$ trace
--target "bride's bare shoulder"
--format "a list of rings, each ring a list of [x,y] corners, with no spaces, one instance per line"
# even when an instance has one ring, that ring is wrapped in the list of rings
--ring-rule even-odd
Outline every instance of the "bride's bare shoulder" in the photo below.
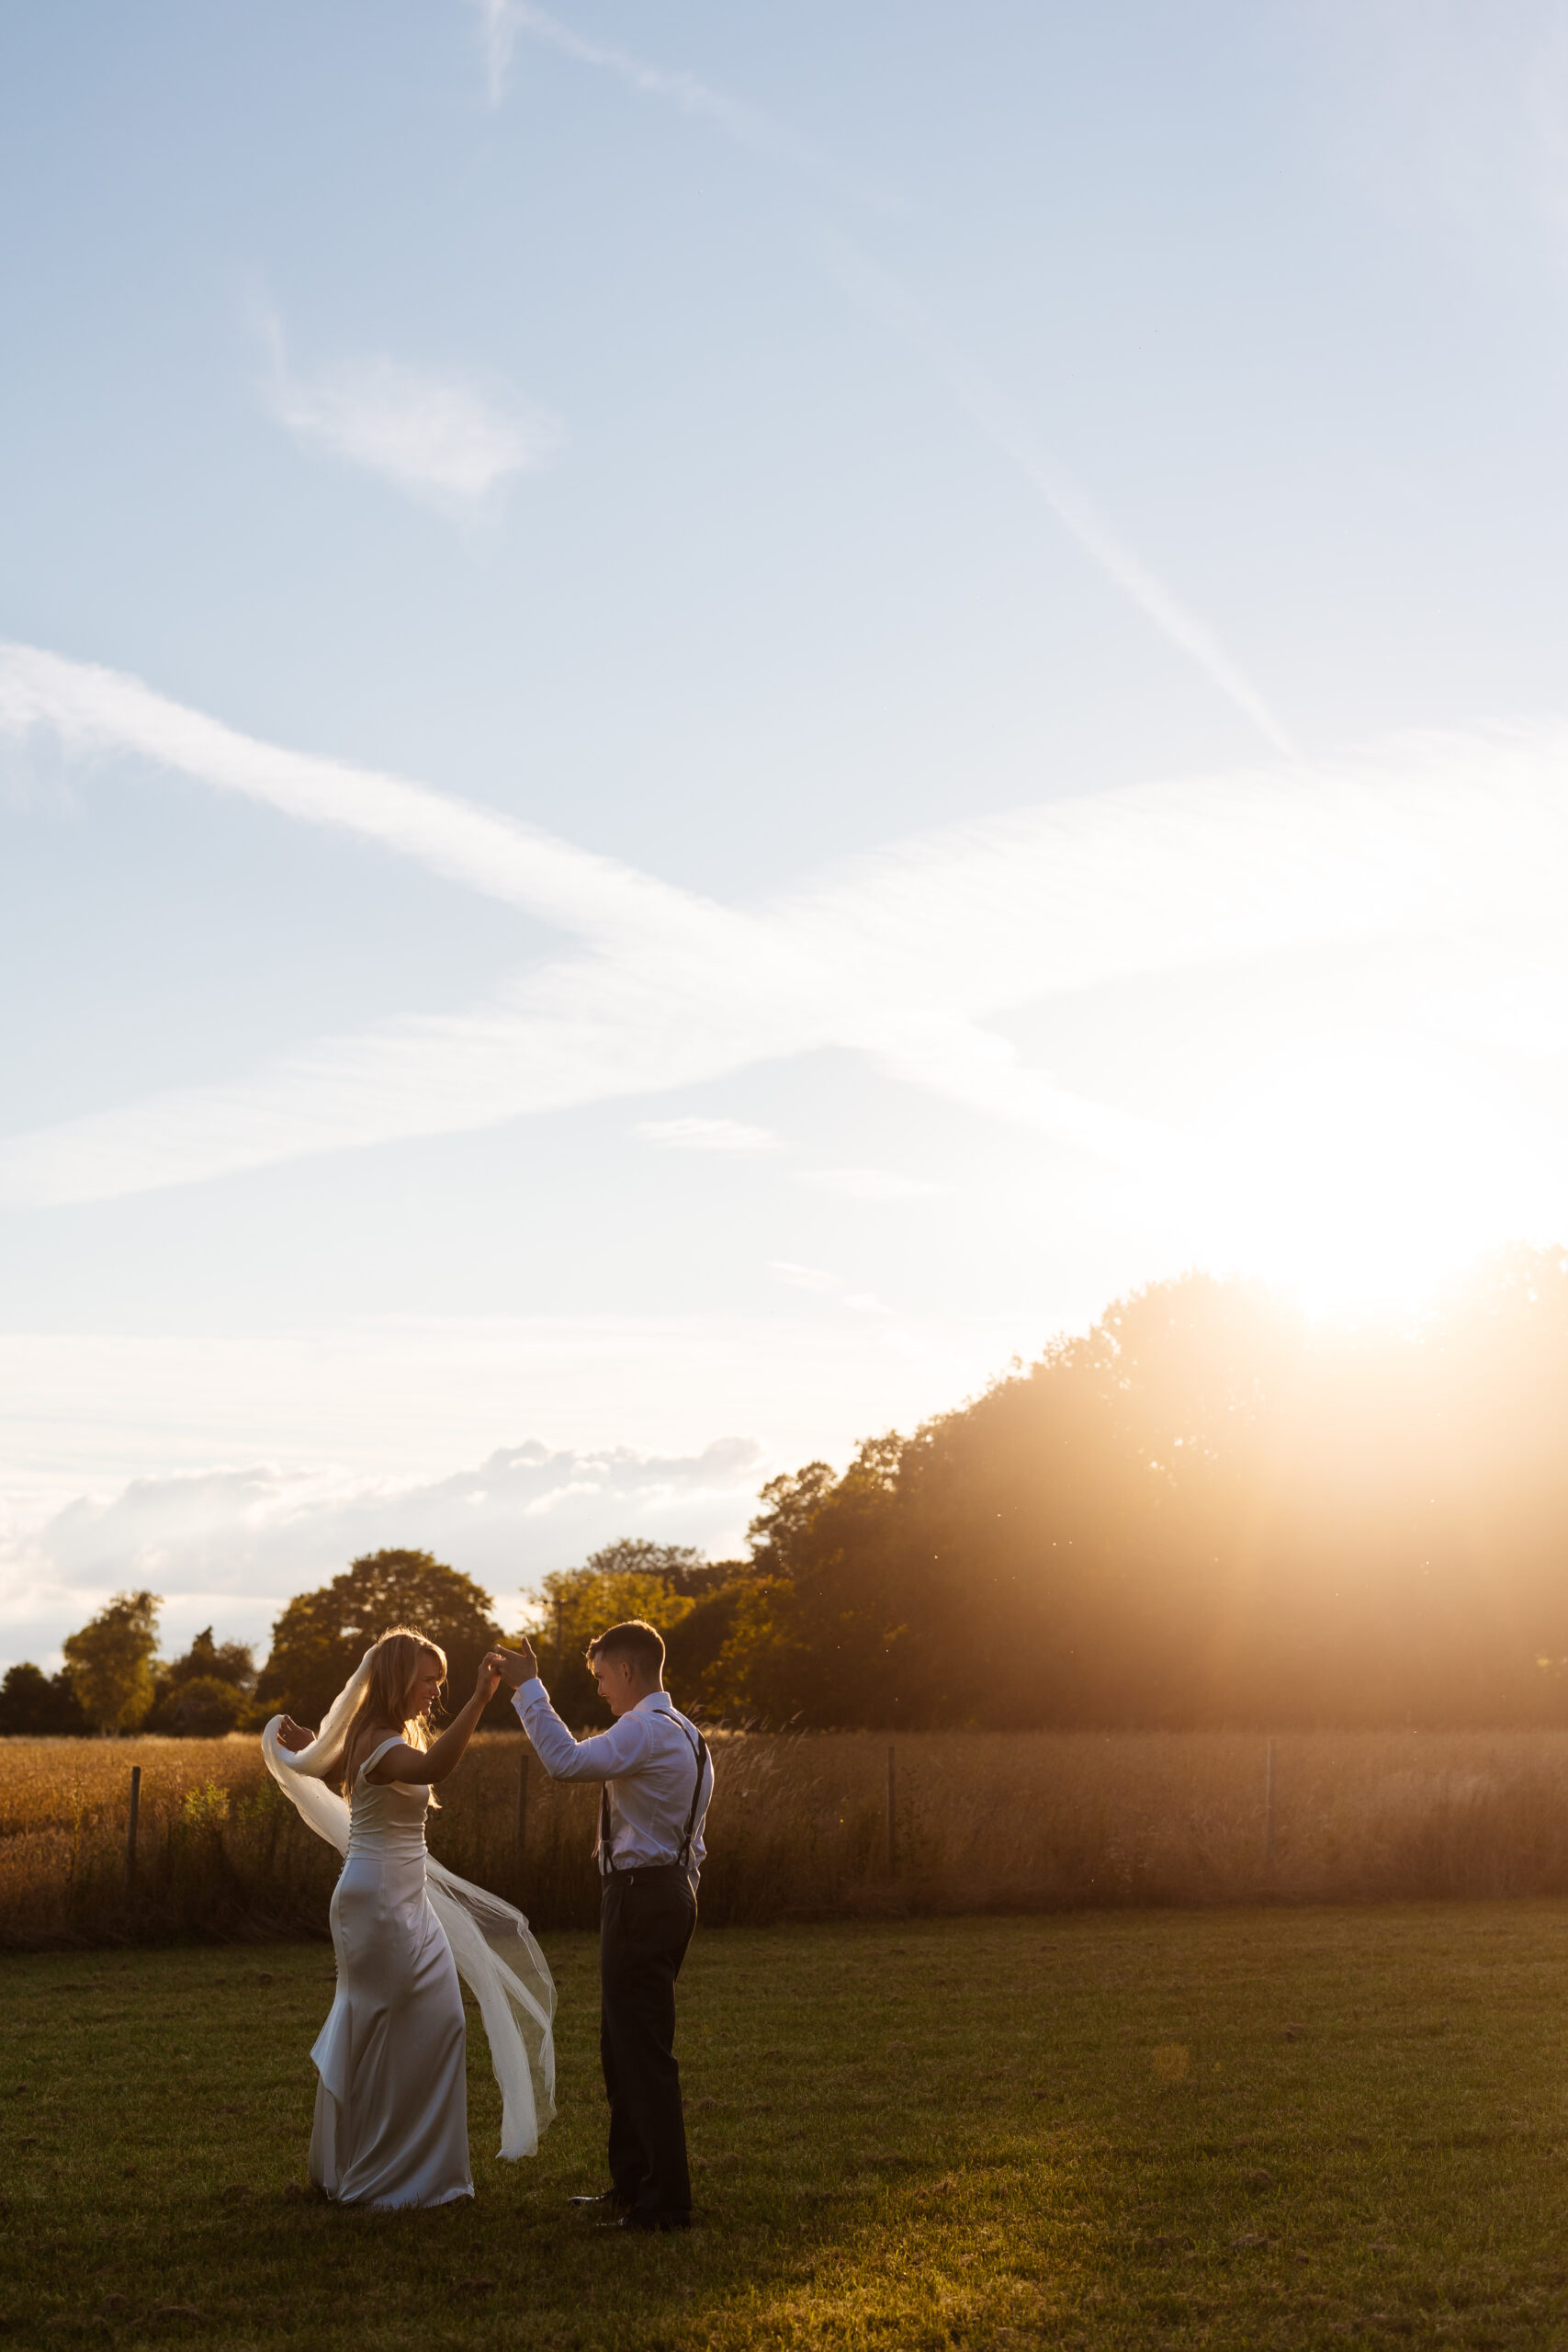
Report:
[[[351,1783],[355,1781],[362,1766],[375,1749],[395,1732],[396,1726],[362,1725],[355,1731],[344,1757],[344,1779]]]

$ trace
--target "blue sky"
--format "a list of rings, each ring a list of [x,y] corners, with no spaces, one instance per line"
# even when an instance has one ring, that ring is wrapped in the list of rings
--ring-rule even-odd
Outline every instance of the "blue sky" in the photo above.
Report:
[[[1558,936],[1568,836],[1568,12],[1543,6],[565,6],[421,5],[14,11],[0,31],[0,1657],[42,1656],[111,1589],[145,1580],[168,1595],[167,1627],[262,1638],[279,1600],[373,1542],[427,1541],[504,1597],[620,1532],[734,1546],[761,1476],[951,1403],[1130,1285],[1194,1262],[1254,1269],[1329,1307],[1404,1301],[1489,1242],[1568,1236],[1568,963]]]

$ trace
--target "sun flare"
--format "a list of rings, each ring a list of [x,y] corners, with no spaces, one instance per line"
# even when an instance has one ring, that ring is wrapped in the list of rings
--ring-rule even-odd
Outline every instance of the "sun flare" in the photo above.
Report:
[[[1416,1306],[1465,1264],[1508,1239],[1545,1238],[1558,1221],[1557,1193],[1530,1102],[1494,1059],[1397,1032],[1330,1035],[1303,1045],[1228,1094],[1208,1131],[1207,1198],[1197,1218],[1205,1261],[1253,1272],[1293,1289],[1314,1314],[1349,1314]]]

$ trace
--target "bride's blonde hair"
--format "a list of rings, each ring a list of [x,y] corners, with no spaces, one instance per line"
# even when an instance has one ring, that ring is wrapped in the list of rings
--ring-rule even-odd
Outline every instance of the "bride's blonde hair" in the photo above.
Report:
[[[428,1709],[416,1715],[408,1714],[408,1703],[422,1657],[431,1657],[439,1664],[443,1684],[448,1672],[446,1654],[434,1640],[407,1627],[396,1627],[382,1634],[375,1645],[366,1689],[345,1729],[344,1754],[345,1777],[343,1790],[348,1795],[353,1777],[347,1770],[360,1731],[367,1721],[400,1724],[404,1742],[422,1752],[428,1748],[431,1726]]]

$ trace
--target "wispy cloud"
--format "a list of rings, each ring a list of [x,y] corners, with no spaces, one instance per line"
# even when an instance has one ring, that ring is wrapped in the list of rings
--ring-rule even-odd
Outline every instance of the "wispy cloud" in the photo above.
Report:
[[[1476,257],[1518,271],[1520,237],[1533,213],[1560,246],[1568,224],[1568,24],[1555,0],[1529,0],[1504,9],[1431,5],[1424,0],[1329,0],[1300,21],[1316,66],[1325,54],[1332,72],[1314,75],[1329,97],[1330,166],[1349,173],[1404,219],[1430,209],[1466,236]]]
[[[818,1295],[829,1294],[838,1288],[838,1278],[829,1272],[795,1261],[782,1260],[768,1261],[770,1270],[779,1275],[789,1286]]]
[[[865,1204],[883,1204],[936,1195],[943,1190],[940,1184],[905,1172],[869,1167],[851,1167],[801,1171],[797,1181],[809,1189]]]
[[[830,1048],[860,1055],[891,1076],[1158,1181],[1190,1169],[1194,1145],[1156,1119],[1073,1091],[987,1024],[1013,1009],[1103,984],[1304,946],[1556,915],[1568,877],[1568,729],[1406,741],[1315,769],[1242,773],[1106,793],[914,838],[828,874],[786,898],[748,909],[726,909],[416,785],[261,744],[153,695],[137,681],[26,649],[0,649],[0,733],[47,728],[73,750],[132,750],[311,822],[336,825],[556,922],[583,947],[525,971],[463,1014],[400,1020],[319,1044],[225,1085],[186,1089],[16,1136],[0,1146],[0,1200],[12,1204],[94,1200],[399,1137],[478,1130],[526,1114],[689,1089],[762,1063]],[[865,1171],[818,1170],[819,1182],[860,1182]]]
[[[778,1148],[777,1137],[767,1128],[722,1118],[688,1116],[638,1123],[634,1131],[639,1140],[668,1148],[725,1154],[755,1154],[771,1152]]]
[[[1294,759],[1296,748],[1266,698],[1213,628],[1190,609],[1141,557],[1131,549],[1063,466],[1045,451],[1014,403],[969,358],[956,349],[894,277],[845,241],[834,240],[829,249],[831,266],[841,286],[919,353],[942,379],[971,421],[1015,464],[1085,554],[1123,593],[1156,631],[1197,667],[1275,749]]]
[[[479,17],[486,68],[488,96],[491,107],[499,106],[504,95],[507,74],[516,29],[510,22],[506,0],[470,0]]]
[[[478,513],[518,474],[541,470],[552,462],[563,437],[558,419],[509,395],[484,390],[464,378],[434,374],[379,354],[347,357],[306,374],[290,363],[281,323],[265,312],[257,321],[268,359],[262,388],[271,415],[301,444],[380,475],[405,492],[455,512]]]

